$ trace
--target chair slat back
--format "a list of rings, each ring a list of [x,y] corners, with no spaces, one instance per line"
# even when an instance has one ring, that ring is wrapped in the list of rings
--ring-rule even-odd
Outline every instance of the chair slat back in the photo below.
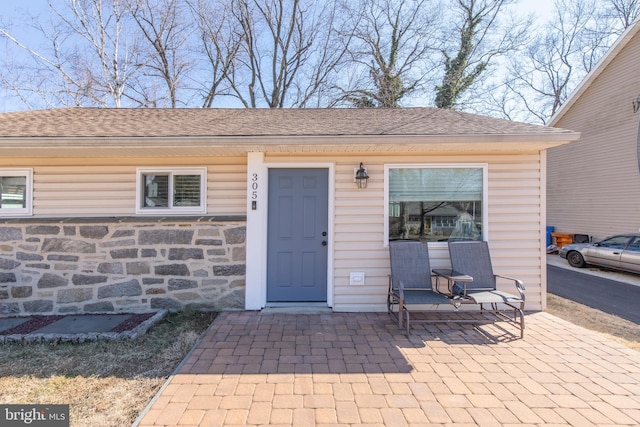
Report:
[[[471,290],[479,288],[496,290],[496,282],[492,266],[490,254],[487,242],[483,241],[458,241],[456,242],[449,242],[449,250],[452,267],[453,270],[473,277],[473,282],[467,284],[467,289]]]
[[[389,247],[391,274],[395,280],[401,280],[406,288],[432,288],[431,271],[429,256],[427,244],[419,241],[389,241]]]

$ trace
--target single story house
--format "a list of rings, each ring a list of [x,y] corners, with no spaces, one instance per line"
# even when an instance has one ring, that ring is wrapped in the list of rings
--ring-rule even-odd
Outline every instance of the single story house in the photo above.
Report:
[[[640,172],[639,168],[640,134],[640,81],[638,69],[640,62],[640,21],[636,21],[624,32],[551,119],[549,125],[569,128],[581,132],[580,142],[556,147],[549,150],[548,157],[547,205],[548,224],[555,227],[556,232],[570,235],[581,234],[590,236],[594,242],[615,234],[638,232],[640,227]]]
[[[527,310],[544,310],[546,298],[545,185],[547,149],[578,140],[579,133],[433,108],[381,109],[113,109],[68,108],[0,114],[0,315],[140,311],[159,309],[258,310],[268,306],[301,305],[329,307],[335,311],[385,311],[389,269],[388,240],[402,238],[428,240],[434,269],[449,267],[448,239],[482,239],[489,242],[495,271],[522,279],[527,287]]]

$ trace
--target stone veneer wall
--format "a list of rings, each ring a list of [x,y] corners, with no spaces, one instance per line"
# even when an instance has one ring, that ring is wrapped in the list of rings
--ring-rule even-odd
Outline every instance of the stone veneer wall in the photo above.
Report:
[[[161,309],[176,311],[185,309],[206,310],[244,309],[245,290],[245,239],[246,221],[242,218],[205,218],[180,219],[114,218],[84,220],[12,220],[0,222],[0,316],[23,314],[131,312],[143,312]]]

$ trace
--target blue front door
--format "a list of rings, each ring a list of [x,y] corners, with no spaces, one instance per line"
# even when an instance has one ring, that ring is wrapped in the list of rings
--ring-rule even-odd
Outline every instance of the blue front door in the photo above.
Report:
[[[327,302],[328,214],[328,169],[269,169],[268,193],[267,276],[267,302]]]

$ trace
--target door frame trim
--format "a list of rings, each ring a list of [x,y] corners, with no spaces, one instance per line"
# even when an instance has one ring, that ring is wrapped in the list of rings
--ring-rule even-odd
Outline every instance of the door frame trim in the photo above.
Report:
[[[246,278],[245,283],[245,310],[260,310],[267,306],[267,283],[266,279],[267,267],[267,238],[268,190],[268,169],[327,169],[328,173],[327,187],[328,191],[328,230],[327,277],[327,306],[332,308],[333,304],[334,285],[333,281],[334,257],[335,168],[335,163],[331,162],[265,162],[263,153],[248,153],[247,184]],[[258,209],[252,210],[252,204],[255,200]],[[256,181],[258,183],[257,189],[253,190]]]

